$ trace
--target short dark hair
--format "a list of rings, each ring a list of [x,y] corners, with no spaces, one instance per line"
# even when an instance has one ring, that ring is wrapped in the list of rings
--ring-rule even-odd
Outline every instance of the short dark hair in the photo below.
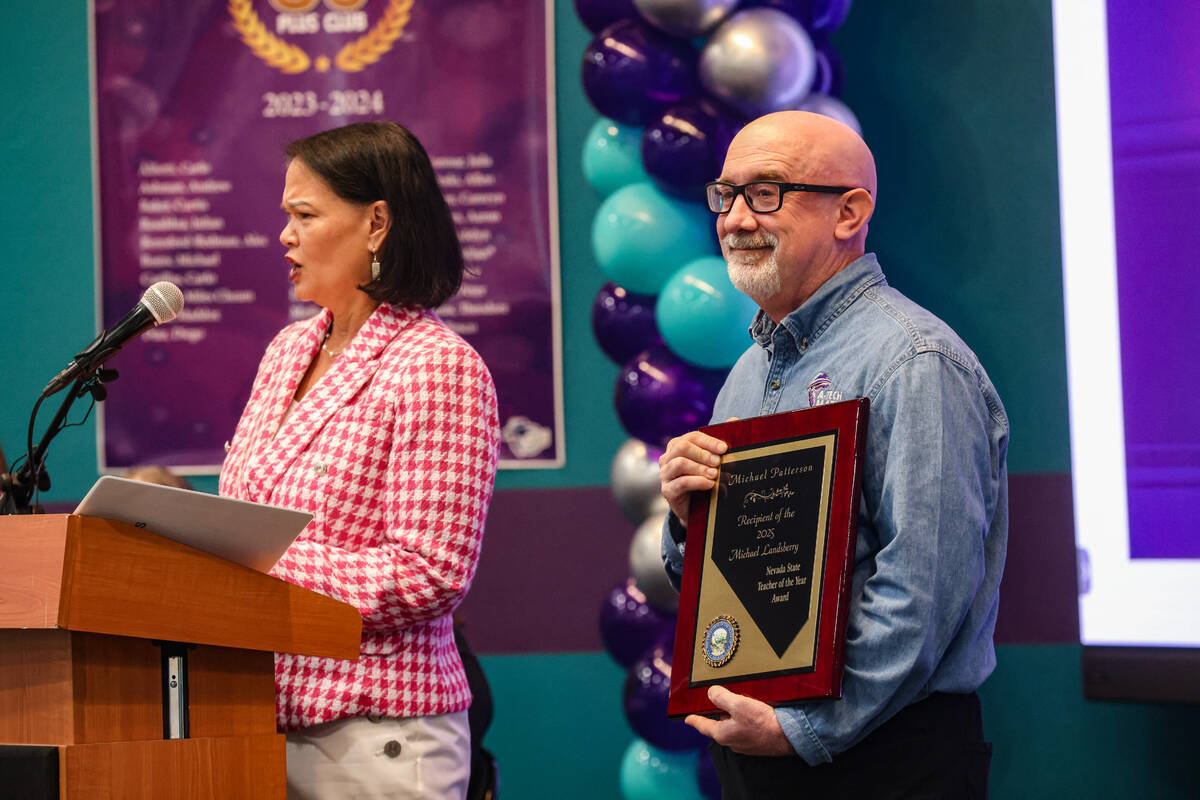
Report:
[[[404,127],[391,121],[359,122],[291,142],[284,151],[289,159],[297,159],[322,178],[340,198],[363,206],[383,199],[391,214],[391,227],[378,253],[381,268],[379,278],[359,287],[376,301],[399,306],[436,308],[456,293],[461,285],[464,269],[462,251],[448,204],[440,191],[430,159],[417,138]]]

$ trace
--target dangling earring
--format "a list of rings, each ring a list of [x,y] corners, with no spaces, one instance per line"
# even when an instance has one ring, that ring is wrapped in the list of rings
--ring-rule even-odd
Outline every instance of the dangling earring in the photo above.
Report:
[[[379,279],[381,271],[381,266],[377,256],[376,251],[370,251],[372,259],[371,266],[371,277],[372,281],[376,281]]]

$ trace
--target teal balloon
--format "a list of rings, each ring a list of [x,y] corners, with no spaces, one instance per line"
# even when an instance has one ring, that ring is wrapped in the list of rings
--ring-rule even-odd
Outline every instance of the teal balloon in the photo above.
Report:
[[[623,125],[602,116],[591,128],[583,144],[582,168],[586,179],[593,189],[605,197],[625,185],[651,180],[642,165],[641,150],[642,129]]]
[[[702,256],[713,254],[718,248],[713,215],[702,205],[683,202],[665,195],[649,182],[631,184],[617,190],[602,203],[593,222],[592,239],[596,260],[609,279],[629,291],[641,294],[657,294],[670,277],[683,265]]]
[[[747,330],[757,310],[757,304],[730,283],[725,261],[721,257],[707,256],[685,264],[665,284],[656,302],[656,316],[660,333],[671,351],[685,361],[706,368],[725,368],[731,366],[751,343]]]
[[[620,768],[620,786],[624,800],[703,800],[698,781],[696,766],[697,756],[694,750],[674,752],[659,749],[636,737],[626,749]]]

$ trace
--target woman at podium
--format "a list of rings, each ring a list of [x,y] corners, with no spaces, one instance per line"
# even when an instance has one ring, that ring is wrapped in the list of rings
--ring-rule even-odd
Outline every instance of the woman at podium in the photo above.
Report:
[[[431,311],[458,291],[464,267],[455,227],[426,152],[411,133],[397,123],[366,122],[326,131],[291,143],[281,205],[288,218],[279,238],[286,251],[282,265],[298,299],[319,305],[319,314],[284,328],[267,347],[221,472],[221,494],[311,512],[315,517],[272,570],[277,577],[354,605],[363,616],[363,638],[358,662],[276,654],[277,720],[287,737],[288,797],[463,798],[471,753],[466,711],[471,700],[450,617],[473,578],[495,475],[498,442],[497,407],[492,378],[477,353]]]

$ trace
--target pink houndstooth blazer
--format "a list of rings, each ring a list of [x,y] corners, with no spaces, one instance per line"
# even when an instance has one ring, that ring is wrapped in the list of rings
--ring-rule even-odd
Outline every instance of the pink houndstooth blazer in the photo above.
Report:
[[[280,424],[302,376],[317,353],[331,316],[328,311],[287,327],[268,345],[220,475],[221,494],[311,512],[315,517],[272,570],[275,576],[354,605],[364,617],[361,656],[358,662],[284,655],[276,655],[277,721],[285,731],[357,715],[405,717],[439,714],[468,708],[471,697],[453,638],[451,613],[466,592],[474,574],[494,481],[498,448],[497,404],[491,376],[477,353],[430,312],[382,306],[377,309],[324,376]]]

